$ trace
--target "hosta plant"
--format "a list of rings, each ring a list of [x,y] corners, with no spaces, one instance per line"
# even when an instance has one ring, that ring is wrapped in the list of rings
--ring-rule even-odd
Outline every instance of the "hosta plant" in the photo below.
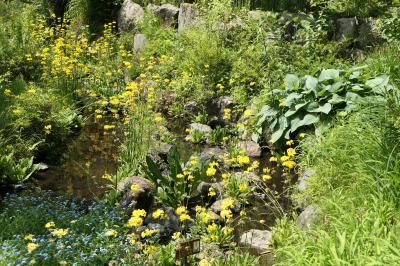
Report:
[[[344,115],[356,109],[357,103],[362,97],[373,96],[380,100],[380,96],[390,89],[388,76],[381,76],[372,78],[362,73],[362,68],[356,68],[348,71],[333,69],[324,69],[314,76],[308,75],[303,77],[299,77],[295,75],[287,75],[285,79],[285,83],[283,88],[272,90],[270,97],[271,101],[263,107],[258,115],[257,130],[253,137],[256,141],[262,134],[271,136],[269,140],[271,144],[282,142],[284,139],[288,139],[297,132],[310,128],[315,129],[317,134],[322,128],[330,127],[328,126],[336,114]]]

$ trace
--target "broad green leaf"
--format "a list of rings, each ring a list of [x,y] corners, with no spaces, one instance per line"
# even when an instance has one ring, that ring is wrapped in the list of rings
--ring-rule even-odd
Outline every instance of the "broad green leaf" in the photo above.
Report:
[[[288,90],[296,90],[298,89],[300,84],[300,80],[297,76],[292,74],[287,74],[285,78],[285,88]]]
[[[371,88],[375,93],[382,94],[386,91],[386,88],[389,82],[389,78],[387,75],[383,75],[376,78],[366,81],[365,85]]]
[[[340,103],[345,102],[345,98],[342,97],[336,94],[333,94],[332,99],[331,98],[328,102],[332,104],[333,105],[339,104]]]
[[[322,70],[319,76],[318,80],[321,82],[323,81],[335,79],[339,77],[340,75],[340,70],[334,69],[325,69],[323,70]]]
[[[322,113],[329,114],[330,110],[331,112],[332,106],[330,103],[326,103],[323,105],[318,105],[317,103],[318,107],[312,110],[308,110],[307,108],[307,111],[315,113]]]
[[[314,77],[310,76],[306,76],[306,79],[305,86],[307,89],[315,91],[317,87],[318,83],[318,79]]]
[[[295,100],[298,100],[302,98],[302,95],[298,93],[290,93],[285,100],[285,106],[289,107],[297,101]]]
[[[308,114],[304,116],[303,120],[303,124],[305,125],[309,125],[317,123],[319,120],[319,115],[315,114]]]

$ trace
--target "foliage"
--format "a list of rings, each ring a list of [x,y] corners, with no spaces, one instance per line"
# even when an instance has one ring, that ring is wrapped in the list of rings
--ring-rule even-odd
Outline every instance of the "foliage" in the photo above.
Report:
[[[146,159],[147,164],[146,177],[152,181],[157,186],[159,199],[165,204],[172,207],[176,207],[180,205],[186,206],[191,193],[197,188],[198,184],[206,178],[206,171],[210,160],[200,160],[195,157],[185,164],[181,160],[180,156],[175,145],[170,150],[167,157],[169,171],[167,175],[163,173],[157,164],[149,155]]]
[[[320,132],[320,127],[327,127],[335,114],[339,112],[342,116],[356,109],[357,101],[359,98],[371,95],[383,95],[388,89],[388,76],[383,76],[372,78],[362,74],[361,69],[352,69],[348,71],[333,69],[324,69],[316,76],[307,76],[300,78],[294,75],[287,75],[284,89],[276,89],[271,92],[271,103],[263,107],[259,114],[258,125],[263,127],[264,134],[269,129],[272,133],[270,142],[275,143],[284,139],[290,139],[290,136],[310,126]]]
[[[324,219],[307,232],[302,231],[291,221],[287,219],[281,220],[276,227],[274,237],[274,244],[277,257],[277,265],[344,264],[348,263],[357,265],[374,264],[397,264],[400,260],[399,254],[400,244],[396,236],[399,232],[398,216],[399,218],[397,191],[398,170],[397,166],[399,158],[398,140],[399,132],[387,118],[393,106],[388,103],[367,101],[359,111],[342,120],[319,140],[314,137],[305,141],[301,146],[303,153],[301,157],[303,167],[310,167],[315,170],[315,174],[307,182],[307,189],[300,194],[298,198],[306,199],[308,203],[317,203],[322,212]]]

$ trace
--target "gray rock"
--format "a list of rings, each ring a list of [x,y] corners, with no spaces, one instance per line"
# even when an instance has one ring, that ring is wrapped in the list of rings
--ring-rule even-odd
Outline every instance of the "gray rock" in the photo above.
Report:
[[[118,18],[118,26],[120,31],[127,31],[137,29],[139,23],[143,21],[144,16],[144,12],[143,8],[139,5],[130,0],[125,0],[122,5],[120,11],[119,9]]]
[[[224,160],[220,157],[224,155],[225,151],[220,148],[217,146],[215,147],[207,148],[201,152],[200,157],[203,160],[211,159],[213,156],[215,160],[219,162],[221,162]]]
[[[307,180],[314,175],[315,175],[315,171],[311,169],[307,169],[300,175],[299,179],[298,188],[299,191],[302,191],[306,189],[307,187]]]
[[[358,29],[358,37],[357,41],[360,47],[364,48],[365,47],[370,46],[381,43],[383,40],[382,36],[378,33],[377,26],[377,22],[375,18],[367,18],[361,20],[360,25]]]
[[[193,4],[183,3],[180,6],[178,18],[178,32],[180,32],[184,30],[189,27],[193,26],[196,19],[199,15],[199,11],[198,10]]]
[[[211,127],[207,125],[198,123],[191,123],[189,126],[190,129],[194,131],[198,131],[206,135],[209,135],[212,131]]]
[[[147,42],[148,41],[146,35],[144,34],[135,34],[134,39],[134,45],[133,49],[136,53],[137,52],[143,49]]]
[[[174,232],[179,231],[179,219],[175,213],[174,209],[170,207],[168,207],[164,209],[166,215],[166,219],[155,219],[152,217],[152,213],[147,216],[145,220],[146,225],[147,224],[148,229],[155,229],[159,231],[159,235],[162,237],[166,237],[172,235]]]
[[[222,194],[223,192],[224,186],[222,182],[216,183],[211,183],[202,181],[198,186],[196,189],[196,192],[201,195],[205,197],[208,197],[208,194],[211,187],[214,191],[215,191],[217,196]]]
[[[148,8],[146,9],[154,15],[154,16],[158,17],[160,12],[161,7],[158,5],[152,4],[148,4],[146,8]]]
[[[221,205],[224,199],[222,199],[215,201],[210,207],[212,211],[216,213],[220,213],[221,211]],[[236,213],[240,211],[241,205],[240,207],[240,203],[235,200],[234,203],[234,208],[231,210]]]
[[[353,39],[357,37],[357,29],[358,21],[356,17],[352,18],[341,18],[337,20],[337,24],[336,39],[338,41],[342,41],[346,39]]]
[[[251,229],[240,236],[240,245],[247,247],[259,254],[263,253],[269,249],[271,245],[271,240],[272,232],[267,230],[263,230]]]
[[[223,115],[224,113],[224,109],[232,109],[234,108],[236,104],[233,98],[229,96],[223,96],[219,98],[217,102],[219,110],[219,113]]]
[[[129,214],[133,209],[143,209],[147,211],[149,210],[154,200],[155,188],[152,182],[144,178],[137,176],[132,176],[124,179],[118,183],[117,188],[117,192],[122,194],[122,198],[120,203],[121,207],[126,209]],[[138,185],[139,190],[135,192],[130,188],[134,184]]]
[[[249,157],[256,158],[261,156],[261,148],[259,144],[253,141],[240,141],[237,145],[237,147],[246,151],[246,153]]]
[[[303,212],[301,212],[296,221],[297,225],[303,230],[308,230],[312,228],[312,226],[319,222],[321,219],[320,211],[318,207],[318,206],[312,204],[305,208]]]
[[[159,15],[164,26],[172,26],[177,25],[178,18],[180,9],[170,4],[163,4],[162,6],[161,4]]]
[[[196,101],[191,101],[187,102],[184,106],[185,111],[187,111],[189,113],[194,114],[200,111],[201,109],[199,105]]]
[[[217,214],[215,212],[209,211],[208,212],[209,216],[210,215],[209,223],[214,223],[219,224],[223,223],[223,219]]]

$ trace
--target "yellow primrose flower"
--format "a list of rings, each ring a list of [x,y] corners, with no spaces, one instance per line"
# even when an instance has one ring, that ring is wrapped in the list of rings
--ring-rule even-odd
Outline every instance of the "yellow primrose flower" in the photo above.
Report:
[[[55,223],[51,221],[45,224],[45,228],[49,229],[50,228],[55,227]]]
[[[290,169],[292,169],[297,165],[294,161],[288,160],[290,161],[286,161],[282,163],[282,166],[286,167]]]
[[[290,140],[286,141],[286,143],[287,146],[291,146],[295,143],[294,142],[293,140]]]
[[[280,99],[279,102],[279,106],[281,107],[285,106],[285,99]]]
[[[60,237],[67,235],[69,230],[67,229],[54,229],[51,233],[53,236]]]
[[[34,243],[28,243],[27,247],[28,253],[31,253],[32,252],[39,247],[39,245]]]
[[[262,178],[264,181],[268,181],[272,179],[271,175],[265,174],[263,176],[262,174]]]
[[[178,216],[183,215],[181,214],[187,213],[186,207],[184,206],[179,206],[175,211]]]
[[[44,128],[46,134],[50,134],[51,132],[52,126],[50,123],[49,125],[45,125]]]
[[[166,218],[166,216],[164,210],[160,209],[157,209],[157,210],[153,212],[153,218],[158,219],[162,219]]]
[[[141,233],[141,237],[144,238],[151,236],[158,232],[158,230],[148,229],[147,229]]]
[[[207,259],[203,259],[199,262],[199,266],[211,266],[211,265],[208,261]]]
[[[227,210],[231,208],[234,208],[234,200],[230,198],[228,198],[224,199],[221,203],[221,210]]]
[[[150,255],[156,252],[157,248],[153,245],[149,245],[144,252],[146,255]]]
[[[24,240],[32,241],[33,239],[33,235],[31,234],[27,234],[29,235],[24,236]]]
[[[136,209],[138,210],[134,210],[132,213],[132,217],[146,217],[146,213],[147,214],[145,210],[141,209]]]
[[[184,213],[185,214],[180,215],[179,219],[180,217],[180,221],[182,221],[182,222],[186,220],[190,220],[190,216],[188,214]]]
[[[132,184],[131,187],[131,191],[134,193],[136,193],[140,191],[140,186],[136,184]]]
[[[237,155],[237,160],[240,165],[243,165],[250,164],[250,158],[248,156],[244,156],[240,155],[238,157]]]
[[[142,225],[143,223],[143,219],[139,217],[131,217],[128,221],[126,225],[129,228],[137,227]]]
[[[290,157],[294,157],[296,154],[296,150],[292,148],[288,148],[287,151],[287,155]]]
[[[250,86],[252,86],[256,85],[256,82],[250,82]]]
[[[244,184],[240,184],[239,187],[239,191],[242,192],[247,192],[249,188],[247,184],[243,183]]]
[[[104,117],[101,115],[96,115],[96,119],[102,119]]]
[[[154,118],[155,122],[157,122],[158,123],[163,121],[163,118],[161,113],[156,113]]]
[[[105,131],[107,131],[115,128],[115,125],[104,125],[103,127]]]
[[[208,196],[212,197],[217,195],[216,194],[216,193],[212,187],[209,188]]]
[[[232,211],[230,210],[221,210],[220,215],[223,219],[228,220],[232,218],[233,216]]]
[[[288,161],[290,159],[289,156],[285,156],[287,155],[283,156],[282,156],[280,160],[283,162]]]
[[[273,156],[268,160],[271,162],[277,162],[278,161],[277,157]]]
[[[300,138],[304,138],[305,137],[305,133],[300,133],[299,136]]]
[[[178,173],[176,177],[179,179],[183,179],[184,177],[184,175],[180,173],[179,174]]]
[[[206,175],[209,176],[214,176],[216,173],[216,169],[213,167],[209,167],[206,171]]]
[[[224,120],[230,120],[231,118],[231,109],[227,108],[226,108],[222,111],[224,112],[223,117]]]
[[[250,109],[246,109],[243,114],[243,117],[247,118],[245,117],[250,117],[252,114],[252,110]]]
[[[5,89],[4,92],[5,95],[10,96],[12,95],[12,91],[9,89]]]
[[[181,232],[174,232],[172,236],[173,241],[174,240],[177,240],[181,238],[182,235]]]
[[[207,228],[208,233],[209,232],[213,232],[217,231],[218,227],[215,223],[208,225]]]
[[[115,237],[119,234],[118,233],[116,230],[112,229],[108,230],[107,230],[104,235],[108,237]]]

